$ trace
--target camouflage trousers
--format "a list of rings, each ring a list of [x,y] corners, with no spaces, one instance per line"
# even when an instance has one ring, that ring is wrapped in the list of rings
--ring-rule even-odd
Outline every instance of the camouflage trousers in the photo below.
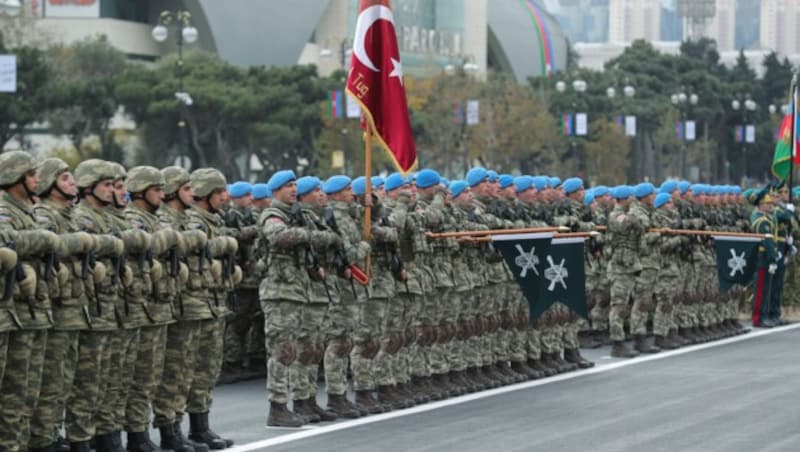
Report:
[[[400,353],[404,340],[405,328],[403,324],[404,308],[402,295],[393,298],[370,300],[382,304],[382,315],[380,329],[380,350],[375,357],[373,365],[375,385],[380,386],[391,386],[399,383],[395,370],[397,365],[396,361],[400,359]]]
[[[791,258],[786,270],[787,275],[786,278],[784,290],[784,298],[783,303],[787,305],[792,305],[796,306],[800,305],[800,255]]]
[[[128,393],[125,411],[125,431],[130,432],[142,432],[146,430],[149,424],[151,411],[150,407],[163,373],[165,362],[165,351],[167,339],[167,325],[154,325],[140,328],[139,340],[132,382]]]
[[[576,318],[578,319],[569,320],[561,325],[562,335],[562,344],[564,349],[578,349],[580,346],[578,334],[581,328],[581,318]]]
[[[385,312],[386,301],[380,299],[371,299],[367,303],[363,303],[358,306],[358,313],[353,335],[353,348],[350,354],[350,358],[354,390],[367,390],[371,391],[377,389],[375,363],[384,359],[377,356],[381,354],[380,339],[382,335],[381,328]]]
[[[607,332],[609,328],[610,296],[610,280],[603,274],[592,277],[591,280],[587,277],[587,297],[593,301],[594,305],[590,312],[591,330],[598,332]]]
[[[678,274],[671,275],[661,273],[656,282],[654,291],[655,303],[655,308],[653,316],[653,333],[657,336],[667,336],[670,330],[677,327],[674,317],[675,307],[674,301],[676,296],[676,289],[680,284],[680,278]]]
[[[464,357],[467,367],[483,367],[482,334],[475,330],[483,325],[484,319],[480,304],[481,296],[479,292],[476,288],[470,288],[465,294],[460,312],[460,316],[465,327],[471,333],[464,339]]]
[[[408,370],[411,377],[429,377],[431,374],[429,358],[429,352],[430,348],[425,342],[425,338],[423,334],[423,329],[432,327],[430,321],[423,321],[423,313],[426,309],[426,297],[414,294],[411,294],[407,296],[406,315],[408,319],[408,323],[413,340],[407,347],[407,362]]]
[[[153,426],[157,428],[171,425],[181,419],[190,387],[196,352],[195,344],[198,340],[200,321],[196,320],[182,320],[167,326],[164,366],[162,377],[158,382],[155,394],[152,400],[152,406],[154,415]]]
[[[115,330],[111,335],[107,345],[108,350],[104,353],[101,365],[101,394],[98,404],[98,409],[94,418],[96,435],[103,435],[122,430],[125,423],[125,408],[135,369],[139,340],[139,328]]]
[[[699,325],[699,321],[697,315],[697,305],[693,303],[682,303],[676,306],[675,319],[676,323],[679,328],[691,328]]]
[[[267,301],[261,300],[261,308],[264,313],[265,345],[267,353],[267,380],[266,385],[270,402],[287,404],[290,392],[290,367],[295,360],[296,340],[297,330],[299,332],[302,304],[291,301]]]
[[[465,370],[467,366],[465,329],[463,312],[470,299],[470,291],[459,288],[450,291],[450,296],[446,307],[443,311],[443,316],[452,336],[446,345],[446,358],[449,366],[448,371],[461,371]]]
[[[248,357],[248,341],[253,321],[260,309],[257,288],[239,288],[237,291],[237,302],[233,313],[228,317],[224,334],[224,363],[228,366],[239,366],[243,365]]]
[[[635,289],[633,295],[634,299],[630,317],[630,328],[631,334],[638,335],[645,335],[647,332],[647,322],[652,314],[655,307],[654,296],[654,287],[658,278],[658,269],[654,268],[644,268],[636,278]]]
[[[535,322],[533,325],[529,324],[526,329],[526,351],[527,359],[533,360],[537,360],[541,359],[542,348],[541,337],[541,330]]]
[[[213,400],[212,393],[221,371],[223,347],[223,333],[225,325],[225,317],[200,320],[197,343],[197,349],[194,362],[194,369],[192,375],[192,382],[188,393],[185,411],[191,414],[209,413]]]
[[[434,343],[430,347],[429,361],[432,374],[447,374],[450,370],[450,364],[448,360],[448,352],[451,343],[447,336],[450,326],[455,324],[455,309],[453,297],[453,289],[449,287],[440,287],[434,290],[433,296],[429,297],[430,301],[427,308],[432,311],[433,325],[436,331],[436,338]]]
[[[27,398],[25,406],[25,410],[21,418],[21,422],[17,442],[23,450],[27,447],[30,440],[30,425],[31,419],[37,407],[42,381],[48,333],[48,330],[36,330],[34,336],[29,371],[27,390]]]
[[[41,386],[38,402],[30,423],[30,448],[44,448],[55,442],[63,417],[66,400],[72,388],[78,357],[78,351],[79,331],[61,331],[51,330],[48,334],[45,352]]]
[[[510,339],[509,342],[509,360],[513,362],[525,362],[527,359],[527,340],[528,304],[517,283],[512,281],[509,285],[509,296],[511,300],[508,311],[512,317],[512,324],[509,328]]]
[[[499,287],[495,284],[491,283],[480,288],[479,312],[481,312],[483,317],[482,321],[487,330],[481,336],[482,366],[494,365],[498,360],[496,353],[500,346],[500,302],[499,298],[503,296]]]
[[[293,400],[315,399],[317,392],[317,385],[319,369],[319,365],[323,358],[324,354],[325,341],[328,329],[327,323],[328,304],[305,304],[299,306],[300,321],[296,333],[296,352],[297,358],[290,366],[290,383]]]
[[[400,339],[402,342],[393,357],[391,366],[393,379],[398,384],[405,384],[409,382],[411,378],[411,371],[412,351],[415,344],[415,327],[413,326],[411,313],[412,309],[411,304],[415,303],[413,294],[407,293],[401,293],[396,296],[393,302],[390,312],[401,313],[397,318],[398,322],[397,326],[401,335]],[[389,331],[387,327],[383,331]]]
[[[9,338],[10,332],[0,332],[0,387],[2,385],[6,364]]]
[[[246,348],[246,362],[252,365],[256,362],[263,363],[266,355],[264,333],[264,317],[262,311],[258,307],[251,321],[247,335]],[[264,370],[263,365],[261,370]]]
[[[632,273],[614,273],[610,275],[611,280],[610,293],[609,327],[610,339],[613,341],[625,341],[624,325],[626,320],[629,316],[630,311],[629,302],[636,286],[636,276]]]
[[[329,339],[324,355],[324,367],[327,393],[333,395],[340,395],[345,394],[347,387],[347,375],[348,359],[353,348],[353,334],[361,307],[360,304],[350,303],[340,303],[330,306],[328,311],[329,325]]]
[[[559,354],[563,349],[563,331],[560,325],[555,324],[549,325],[542,328],[541,337],[542,352],[549,354],[554,353]]]
[[[23,447],[19,442],[22,423],[27,421],[25,414],[28,409],[28,399],[30,379],[30,371],[34,345],[36,341],[37,332],[29,330],[10,331],[8,338],[8,348],[6,362],[6,369],[0,390],[0,450],[7,451],[18,451]]]
[[[107,378],[107,368],[103,369],[103,359],[109,360],[110,348],[109,343],[115,331],[106,332],[96,331],[81,331],[79,335],[76,353],[77,357],[73,384],[65,405],[65,428],[69,442],[89,441],[95,434],[94,418],[97,412],[101,396],[103,378]]]

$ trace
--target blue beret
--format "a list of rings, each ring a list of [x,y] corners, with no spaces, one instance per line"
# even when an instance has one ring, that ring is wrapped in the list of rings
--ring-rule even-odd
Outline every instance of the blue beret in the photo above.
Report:
[[[515,178],[514,177],[514,182],[516,193],[524,192],[529,189],[533,186],[533,177],[529,176],[520,176]]]
[[[538,191],[542,191],[543,190],[547,187],[548,183],[548,178],[544,176],[534,176],[532,181],[534,186]]]
[[[383,186],[385,182],[384,178],[380,176],[372,176],[371,179],[371,183],[373,187],[377,188]]]
[[[671,200],[671,197],[669,193],[663,192],[656,195],[654,202],[654,207],[659,208]]]
[[[742,193],[742,190],[740,186],[733,186],[732,189],[732,194],[733,194],[737,195]],[[800,188],[800,187],[794,187],[796,188]]]
[[[594,202],[595,198],[593,193],[587,192],[586,191],[583,202],[584,202],[585,205],[590,205]]]
[[[479,184],[487,179],[488,175],[487,171],[481,167],[476,167],[469,170],[467,174],[467,181],[471,188],[472,187]]]
[[[337,193],[343,190],[348,187],[351,183],[351,179],[347,176],[341,175],[335,175],[337,176],[332,176],[326,180],[322,187],[323,191],[327,194],[332,194]]]
[[[272,193],[273,192],[279,189],[291,181],[296,180],[295,173],[291,170],[282,170],[273,174],[273,176],[269,179],[268,183],[268,187]]]
[[[667,180],[662,183],[659,189],[660,194],[661,193],[665,193],[670,194],[673,192],[678,189],[678,182],[674,180]]]
[[[253,200],[259,200],[271,197],[271,193],[269,189],[267,184],[259,183],[261,184],[254,184],[252,190]]]
[[[575,177],[569,178],[563,182],[562,187],[564,193],[569,194],[574,192],[578,190],[583,187],[583,183],[582,179]]]
[[[637,198],[642,198],[654,193],[655,190],[653,184],[649,183],[640,183],[634,187],[634,193]]]
[[[561,179],[557,177],[550,177],[548,181],[549,184],[551,188],[558,188],[561,184]]]
[[[634,195],[633,188],[629,186],[624,185],[616,187],[612,190],[612,196],[616,199],[624,199],[632,197]]]
[[[487,176],[489,177],[489,181],[491,182],[495,182],[498,180],[498,176],[499,177],[497,172],[493,170],[487,170]]]
[[[353,180],[351,185],[354,194],[360,196],[366,194],[366,180],[365,176],[361,176]]]
[[[441,182],[441,176],[435,170],[431,169],[424,169],[417,172],[416,182],[416,186],[423,189],[437,185]]]
[[[679,182],[678,183],[678,190],[679,188],[681,194],[684,194],[689,190],[690,184],[688,181],[681,181]]]
[[[452,198],[456,198],[466,190],[470,186],[467,182],[462,180],[458,180],[450,183],[449,188]]]
[[[440,183],[446,186],[447,187],[449,187],[450,183],[450,181],[446,178],[441,176]]]
[[[320,187],[321,183],[320,179],[316,177],[312,176],[306,176],[298,179],[297,182],[297,195],[300,196],[310,193],[316,189]]]
[[[499,176],[499,178],[500,188],[504,189],[514,184],[514,178],[512,175],[508,174],[504,174]]]
[[[702,194],[703,190],[702,185],[700,184],[693,184],[689,186],[689,190],[690,190],[695,194]]]
[[[385,182],[384,187],[386,191],[391,191],[401,187],[407,183],[407,180],[399,172],[395,172],[387,177]]]
[[[592,191],[594,196],[597,197],[604,196],[610,194],[610,190],[608,187],[604,186],[600,186],[594,187]]]
[[[238,181],[228,186],[228,192],[232,198],[240,198],[252,193],[252,186],[250,183],[243,181]]]

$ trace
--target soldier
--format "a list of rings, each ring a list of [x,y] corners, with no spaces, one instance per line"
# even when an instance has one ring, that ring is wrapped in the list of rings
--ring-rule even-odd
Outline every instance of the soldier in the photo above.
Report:
[[[630,325],[631,333],[635,339],[635,349],[641,353],[658,353],[660,349],[652,345],[647,339],[647,323],[655,308],[655,304],[653,291],[657,280],[660,263],[660,258],[657,245],[661,236],[655,232],[650,232],[655,188],[652,183],[642,183],[634,186],[634,195],[636,199],[631,205],[628,215],[637,217],[639,221],[643,232],[638,246],[639,254],[638,258],[641,270],[636,277],[636,287],[634,291],[634,302],[630,316]]]
[[[40,387],[48,328],[52,327],[52,311],[41,263],[48,260],[48,255],[54,255],[59,245],[58,236],[48,231],[40,231],[34,219],[32,200],[38,184],[35,159],[26,152],[14,151],[0,155],[0,189],[4,192],[0,200],[0,232],[11,234],[25,232],[25,234],[16,238],[18,260],[16,273],[24,277],[12,294],[5,294],[3,298],[11,300],[8,307],[16,327],[8,335],[8,346],[5,374],[0,387],[0,450],[16,451],[27,449],[27,437],[30,419],[35,409]]]
[[[119,286],[123,273],[124,242],[112,235],[114,231],[106,207],[113,205],[115,170],[107,161],[91,159],[80,163],[74,171],[80,200],[73,212],[73,221],[81,231],[91,234],[97,244],[93,258],[88,261],[89,267],[81,270],[85,275],[85,289],[90,301],[87,320],[91,325],[91,329],[80,332],[76,370],[73,387],[66,404],[65,427],[72,451],[89,451],[89,442],[96,433],[96,424],[100,414],[100,403],[106,397],[111,369],[110,364],[113,350],[112,339],[118,332],[119,326],[115,309],[119,294]],[[97,440],[98,450],[109,451],[121,448],[121,437],[109,431]]]
[[[41,201],[34,208],[37,222],[41,227],[63,237],[57,281],[48,281],[48,288],[53,304],[53,328],[48,334],[40,394],[31,422],[29,449],[35,451],[46,451],[52,447],[69,448],[64,439],[59,437],[58,430],[62,422],[66,399],[71,389],[76,368],[80,332],[89,330],[88,303],[84,288],[85,274],[81,271],[94,244],[91,236],[81,233],[66,235],[76,230],[70,215],[71,204],[78,195],[75,180],[66,163],[56,158],[42,160],[38,167],[39,181],[36,192]]]
[[[688,241],[688,237],[682,235],[666,236],[662,235],[657,244],[659,248],[659,269],[653,292],[655,301],[655,306],[653,320],[653,331],[655,338],[655,346],[661,349],[671,350],[685,344],[677,338],[673,320],[675,288],[679,286],[681,273],[679,267],[681,249]],[[651,217],[652,227],[658,229],[675,227],[677,219],[677,213],[673,207],[671,199],[671,191],[678,189],[676,185],[669,184],[661,186],[659,194],[655,198],[653,202],[654,211]]]
[[[246,335],[246,348],[245,367],[263,376],[266,375],[264,328],[264,316],[257,299],[258,285],[263,278],[267,269],[267,257],[266,252],[267,246],[260,243],[259,234],[256,234],[252,249],[252,258],[253,265],[248,276],[257,278],[255,310],[251,312],[252,317],[249,323],[249,328]],[[261,214],[270,204],[272,195],[267,184],[253,184],[253,197],[252,216],[257,224]]]
[[[243,282],[238,288],[235,303],[231,303],[232,313],[227,322],[225,331],[223,372],[224,378],[235,378],[243,372],[247,335],[254,313],[261,310],[258,305],[258,285],[261,280],[257,272],[252,271],[254,264],[253,260],[254,244],[258,230],[252,210],[253,196],[253,188],[248,182],[240,181],[230,185],[228,190],[231,200],[231,205],[225,216],[225,223],[239,242],[239,252],[236,261],[241,265],[246,276]]]
[[[125,427],[128,439],[127,449],[131,451],[140,450],[150,450],[148,438],[148,426],[150,418],[150,404],[163,374],[168,324],[174,322],[170,300],[161,298],[160,293],[153,293],[161,282],[157,274],[161,267],[153,253],[153,245],[147,248],[128,253],[128,259],[132,260],[135,283],[128,290],[127,296],[131,304],[138,304],[146,315],[148,322],[140,327],[139,341],[132,383],[129,390],[125,412]],[[137,230],[152,235],[162,229],[156,213],[163,203],[165,179],[158,169],[148,166],[141,166],[132,169],[128,174],[125,185],[131,200],[124,212],[127,223]],[[169,246],[177,246],[176,242]]]
[[[777,228],[777,252],[780,257],[777,262],[778,268],[773,278],[773,284],[768,305],[768,316],[761,320],[762,325],[768,327],[772,325],[777,327],[786,323],[781,318],[781,305],[783,301],[783,288],[786,278],[786,268],[789,259],[792,255],[793,239],[790,233],[794,216],[795,206],[788,202],[789,187],[784,183],[779,186],[777,197],[778,203],[773,211]]]
[[[209,427],[209,413],[212,402],[212,392],[221,370],[222,361],[223,333],[227,311],[224,301],[231,291],[230,275],[215,274],[215,266],[212,260],[207,267],[197,269],[200,275],[190,275],[189,296],[194,297],[206,305],[206,309],[201,309],[194,318],[200,320],[195,361],[191,386],[186,402],[186,410],[190,418],[190,430],[189,439],[197,443],[204,443],[211,449],[224,449],[233,445],[233,441],[219,436]],[[211,168],[202,168],[194,171],[191,176],[191,185],[194,192],[194,205],[189,209],[186,230],[202,231],[209,239],[209,249],[212,240],[222,237],[223,222],[219,214],[227,194],[225,177],[218,170]],[[222,251],[225,268],[233,258],[229,248]],[[197,276],[201,280],[193,280]]]
[[[202,452],[208,450],[207,444],[191,443],[184,435],[180,426],[192,382],[199,339],[201,319],[208,316],[208,304],[193,294],[200,290],[197,281],[204,277],[200,262],[204,260],[207,238],[203,231],[186,231],[189,219],[187,212],[194,203],[194,192],[188,171],[176,166],[161,169],[164,182],[164,202],[157,212],[162,228],[181,232],[181,269],[188,275],[195,278],[192,287],[194,291],[189,291],[188,282],[179,283],[177,297],[173,311],[177,321],[167,325],[164,370],[152,402],[154,417],[153,424],[160,432],[162,449],[184,452]]]
[[[754,275],[752,313],[753,326],[759,327],[764,326],[763,322],[769,318],[768,300],[770,300],[772,283],[778,268],[777,262],[779,258],[776,248],[776,240],[768,238],[761,242],[758,252],[757,269]],[[774,220],[773,212],[774,206],[774,201],[766,188],[751,194],[751,201],[755,207],[751,216],[751,230],[757,234],[769,234],[777,237],[777,225]],[[768,322],[765,326],[770,327],[775,325]]]
[[[608,223],[609,241],[613,249],[608,266],[608,272],[611,280],[609,321],[610,337],[613,342],[611,355],[615,357],[629,358],[638,356],[638,352],[628,349],[625,343],[624,323],[630,312],[629,304],[635,288],[635,279],[637,272],[642,271],[638,256],[641,236],[644,232],[641,218],[635,215],[630,215],[632,200],[634,195],[633,188],[628,186],[618,186],[613,191],[613,195],[617,202],[616,206],[609,216]]]
[[[592,330],[588,345],[594,348],[609,344],[608,330],[610,293],[609,295],[610,282],[606,270],[611,249],[608,245],[606,233],[589,239],[589,269],[587,275],[587,295],[592,301],[593,307],[590,312]],[[594,223],[599,226],[607,227],[609,215],[614,206],[614,201],[609,188],[605,186],[598,186],[593,189],[594,204],[592,203]]]

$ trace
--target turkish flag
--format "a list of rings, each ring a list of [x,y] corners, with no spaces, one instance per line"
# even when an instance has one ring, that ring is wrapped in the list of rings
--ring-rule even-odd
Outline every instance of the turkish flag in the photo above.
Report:
[[[411,128],[393,16],[388,0],[362,0],[356,25],[350,70],[346,84],[346,92],[361,105],[368,130],[390,154],[399,170],[405,175],[416,166],[417,161],[416,148]]]

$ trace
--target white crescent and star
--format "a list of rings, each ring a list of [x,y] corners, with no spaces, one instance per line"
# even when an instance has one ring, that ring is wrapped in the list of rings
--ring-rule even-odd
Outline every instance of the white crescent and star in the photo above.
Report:
[[[374,23],[380,20],[387,20],[394,26],[393,14],[390,8],[383,5],[374,5],[364,9],[359,15],[356,23],[353,46],[353,55],[365,66],[376,73],[381,71],[372,61],[366,51],[365,42],[367,33]],[[390,57],[392,68],[389,76],[398,78],[401,84],[403,83],[403,76],[402,65],[398,59]]]

